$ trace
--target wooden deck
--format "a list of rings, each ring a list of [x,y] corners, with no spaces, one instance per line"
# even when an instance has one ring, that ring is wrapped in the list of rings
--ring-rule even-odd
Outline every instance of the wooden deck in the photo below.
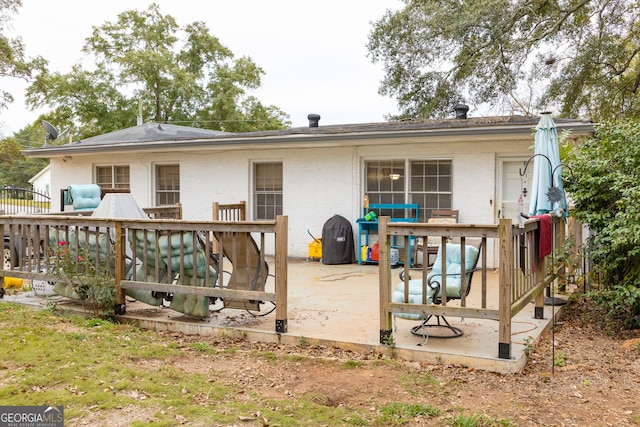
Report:
[[[232,328],[239,335],[252,339],[296,344],[303,340],[311,340],[323,345],[333,345],[436,363],[457,363],[500,372],[518,372],[524,365],[524,339],[536,339],[561,310],[543,306],[543,291],[562,271],[554,272],[547,261],[536,256],[538,220],[528,221],[523,229],[501,220],[499,225],[392,223],[380,218],[380,265],[329,265],[290,259],[287,255],[287,222],[284,216],[273,222],[239,222],[163,220],[122,220],[52,215],[34,216],[0,216],[0,229],[12,238],[10,242],[19,254],[17,266],[0,269],[0,278],[13,277],[45,282],[54,279],[50,267],[56,261],[51,255],[50,230],[66,235],[73,229],[76,237],[82,229],[88,234],[107,236],[112,245],[106,252],[115,266],[114,277],[118,300],[117,315],[143,327],[178,330],[189,333],[228,334]],[[445,301],[441,306],[394,303],[390,302],[390,290],[401,282],[389,261],[389,245],[392,237],[404,239],[429,236],[485,239],[487,248],[494,247],[499,251],[498,269],[489,266],[485,254],[481,262],[482,270],[474,275],[471,294],[461,301]],[[202,283],[183,281],[185,264],[196,263],[193,253],[185,253],[185,243],[199,233],[205,243],[215,239],[215,233],[257,234],[258,244],[274,276],[273,282],[264,290],[234,290],[214,285],[217,278],[204,276]],[[171,293],[184,293],[209,297],[243,299],[249,301],[275,299],[276,310],[267,316],[256,317],[244,310],[225,309],[206,318],[196,319],[163,307],[155,307],[125,300],[124,289],[129,287]],[[174,252],[179,260],[177,269],[166,274],[164,279],[127,276],[129,236],[137,232],[150,234],[167,233],[177,237]],[[395,329],[392,314],[399,311],[445,315],[453,321],[463,324],[464,337],[450,340],[429,339],[427,343],[409,333],[409,321],[397,320]],[[555,219],[555,246],[562,245],[566,228],[562,219]],[[161,264],[158,259],[138,259],[138,263]],[[216,265],[221,271],[225,270],[222,250],[218,255],[223,261]],[[69,307],[82,307],[73,301],[63,301]],[[222,246],[236,245],[231,240]],[[405,265],[410,263],[404,254]]]

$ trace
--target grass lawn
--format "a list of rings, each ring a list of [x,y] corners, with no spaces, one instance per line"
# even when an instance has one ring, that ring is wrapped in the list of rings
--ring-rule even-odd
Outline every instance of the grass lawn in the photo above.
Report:
[[[141,330],[135,327],[94,318],[90,319],[62,312],[54,305],[44,310],[35,310],[16,304],[0,302],[0,401],[3,405],[63,405],[66,426],[234,426],[376,426],[399,425],[474,426],[512,426],[511,421],[442,406],[442,400],[434,399],[435,405],[424,403],[419,393],[426,399],[434,393],[440,399],[451,392],[431,375],[389,359],[358,360],[343,357],[329,358],[296,354],[286,349],[274,351],[257,343],[241,343],[209,338]],[[389,378],[397,379],[395,384],[389,384]]]

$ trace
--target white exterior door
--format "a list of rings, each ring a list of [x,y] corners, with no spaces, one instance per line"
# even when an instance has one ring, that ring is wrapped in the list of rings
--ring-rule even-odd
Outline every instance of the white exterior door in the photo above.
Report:
[[[528,213],[529,200],[531,192],[530,188],[533,172],[532,164],[527,168],[525,176],[520,175],[521,169],[524,173],[524,165],[527,159],[504,159],[500,162],[499,197],[500,203],[498,206],[497,219],[504,218],[511,218],[515,224],[518,220],[518,198],[523,194],[523,213]],[[524,189],[528,189],[525,196]]]

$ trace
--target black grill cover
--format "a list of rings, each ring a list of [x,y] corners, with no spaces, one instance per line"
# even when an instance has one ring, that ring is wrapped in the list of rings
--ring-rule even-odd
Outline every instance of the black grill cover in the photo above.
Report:
[[[335,215],[324,223],[322,234],[322,260],[323,264],[348,264],[356,262],[353,234],[351,223],[345,218],[339,215]]]

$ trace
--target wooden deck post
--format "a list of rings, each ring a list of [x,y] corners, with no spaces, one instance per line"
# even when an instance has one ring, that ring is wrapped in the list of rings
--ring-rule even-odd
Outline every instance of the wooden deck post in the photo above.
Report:
[[[541,258],[537,255],[539,254],[538,242],[535,246],[535,253],[533,257],[533,261],[535,266],[535,275],[536,285],[545,281],[547,273],[546,268],[546,258]],[[535,299],[534,318],[539,319],[544,319],[544,292],[540,292],[536,295]]]
[[[380,344],[389,344],[392,333],[392,315],[389,308],[390,298],[391,279],[390,262],[390,249],[389,245],[390,241],[387,231],[387,225],[391,217],[386,216],[378,217],[379,265],[379,285],[380,307]]]
[[[276,216],[275,239],[275,268],[276,266],[275,279],[276,307],[276,321],[275,325],[276,333],[286,333],[288,329],[287,307],[288,295],[288,267],[287,263],[288,257],[288,216]]]
[[[570,215],[567,219],[567,225],[569,237],[571,239],[573,239],[574,245],[571,250],[571,254],[572,258],[577,257],[579,253],[579,249],[582,243],[582,228],[580,222]],[[567,277],[567,283],[574,285],[576,284],[576,275],[577,273],[576,268],[582,269],[582,266],[577,266],[572,263],[569,265],[569,269],[566,273]]]
[[[499,338],[498,357],[504,359],[511,359],[511,307],[512,268],[513,261],[512,246],[512,220],[509,218],[502,218],[499,222],[498,230],[499,246],[499,266],[500,270],[499,281]]]
[[[115,291],[116,303],[114,309],[116,315],[122,315],[126,314],[125,294],[119,283],[125,279],[126,265],[126,237],[123,231],[121,222],[117,220],[115,230],[116,241],[115,248]]]

